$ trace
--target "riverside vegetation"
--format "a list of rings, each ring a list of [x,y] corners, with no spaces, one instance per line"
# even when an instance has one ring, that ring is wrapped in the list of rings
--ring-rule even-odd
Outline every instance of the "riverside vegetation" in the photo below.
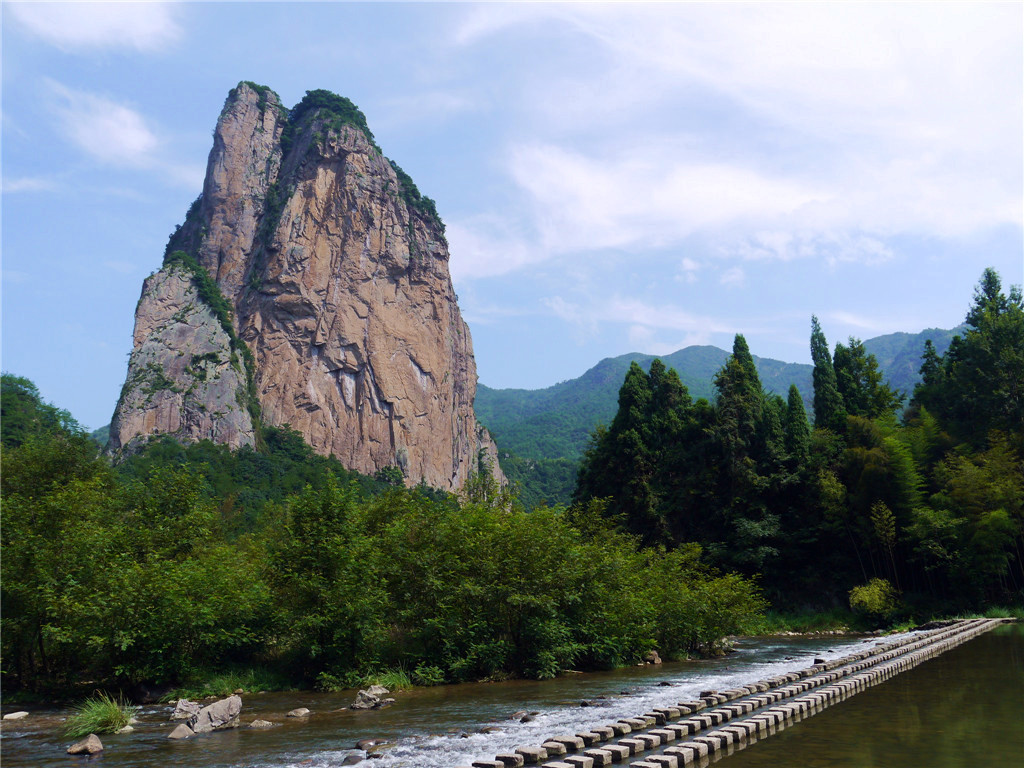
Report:
[[[386,674],[393,681],[423,685],[514,676],[549,678],[563,670],[604,668],[636,662],[654,648],[666,659],[720,652],[724,636],[786,626],[777,611],[858,609],[865,626],[1020,600],[1023,586],[1024,313],[1019,288],[1003,294],[997,275],[989,269],[978,288],[965,332],[944,355],[926,352],[922,381],[900,422],[900,398],[881,379],[876,362],[855,339],[830,354],[816,320],[813,325],[815,429],[810,428],[799,391],[784,400],[763,390],[742,335],[715,380],[715,399],[692,401],[674,372],[658,362],[629,368],[613,423],[596,431],[581,467],[573,506],[524,510],[512,489],[502,489],[483,471],[456,497],[423,486],[405,489],[395,470],[371,478],[347,471],[334,458],[318,456],[292,431],[264,426],[260,450],[160,440],[113,466],[68,413],[45,403],[30,380],[4,374],[2,393],[3,682],[6,691],[66,692],[78,685],[124,687],[142,681],[191,686],[196,693],[291,686],[348,687]]]
[[[963,334],[954,338],[944,356],[926,343],[920,381],[905,411],[901,395],[883,379],[877,361],[856,338],[837,345],[832,355],[818,321],[812,318],[813,398],[814,429],[810,429],[800,391],[791,386],[787,400],[764,390],[743,335],[737,335],[731,355],[714,379],[715,400],[692,400],[674,371],[655,360],[647,374],[634,362],[619,393],[619,409],[609,426],[596,431],[580,468],[575,500],[607,499],[606,513],[648,544],[671,547],[698,541],[715,566],[758,578],[773,606],[838,605],[846,601],[876,625],[930,611],[969,610],[1000,603],[1021,603],[1024,581],[1024,313],[1019,286],[1004,294],[997,272],[987,269],[976,289]]]
[[[764,602],[751,580],[719,573],[702,561],[698,546],[651,550],[605,521],[599,501],[576,508],[523,511],[512,494],[481,474],[456,498],[425,487],[406,489],[386,470],[373,479],[347,472],[334,459],[316,456],[293,432],[266,427],[264,452],[161,441],[114,467],[69,415],[42,402],[32,382],[6,374],[3,383],[3,651],[4,690],[65,691],[79,683],[127,687],[138,681],[195,684],[220,672],[230,685],[241,678],[258,688],[284,685],[351,686],[388,670],[402,670],[416,684],[515,676],[550,677],[567,668],[609,667],[636,661],[655,646],[668,658],[716,651],[723,636],[751,629]]]

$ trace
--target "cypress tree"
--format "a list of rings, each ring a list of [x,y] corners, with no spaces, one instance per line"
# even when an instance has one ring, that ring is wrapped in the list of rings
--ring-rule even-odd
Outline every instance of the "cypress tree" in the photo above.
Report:
[[[792,459],[801,465],[806,461],[809,449],[809,426],[802,397],[796,385],[791,384],[789,388],[785,421],[784,425],[786,449]]]
[[[812,315],[812,330],[810,344],[813,365],[814,409],[815,427],[826,428],[839,432],[843,430],[846,416],[831,355],[829,354],[828,343],[821,329],[818,319]]]

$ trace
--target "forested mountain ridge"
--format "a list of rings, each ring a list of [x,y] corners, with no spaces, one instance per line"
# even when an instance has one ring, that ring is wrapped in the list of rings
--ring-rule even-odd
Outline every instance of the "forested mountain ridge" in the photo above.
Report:
[[[632,353],[602,360],[579,377],[537,390],[491,388],[483,384],[478,385],[476,411],[479,419],[492,433],[501,451],[528,459],[580,458],[595,425],[610,421],[616,410],[619,387],[631,363],[636,362],[647,371],[656,357],[675,370],[693,398],[713,399],[713,378],[729,357],[730,352],[713,346],[691,346],[661,357],[639,353]],[[867,352],[876,356],[881,370],[894,388],[909,396],[920,379],[919,370],[926,340],[930,338],[939,354],[944,353],[953,338],[964,326],[949,330],[927,329],[915,334],[900,332],[868,339],[864,343]],[[797,386],[810,412],[812,403],[812,365],[786,362],[752,355],[761,381],[766,391],[785,396],[791,383]]]
[[[542,503],[568,503],[575,484],[577,465],[596,425],[609,423],[616,412],[619,388],[627,370],[635,362],[648,372],[656,356],[632,353],[603,360],[579,377],[539,390],[493,389],[481,384],[477,388],[476,413],[497,441],[501,469],[507,477],[519,484],[522,502],[529,507]],[[953,336],[965,329],[963,325],[951,330],[927,329],[915,334],[899,332],[864,341],[865,352],[876,356],[882,373],[896,390],[909,396],[920,379],[919,369],[926,341],[931,340],[940,355],[946,351]],[[674,369],[693,399],[714,399],[714,377],[729,357],[729,352],[713,346],[691,346],[661,358],[667,367]],[[797,386],[807,411],[813,412],[812,366],[752,356],[764,390],[787,397],[790,385]]]

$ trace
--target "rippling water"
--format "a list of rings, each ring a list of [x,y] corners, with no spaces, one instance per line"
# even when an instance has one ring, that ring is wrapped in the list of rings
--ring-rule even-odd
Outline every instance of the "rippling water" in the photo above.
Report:
[[[340,765],[348,756],[366,756],[354,746],[359,738],[383,738],[391,742],[380,759],[363,761],[363,768],[452,768],[527,744],[535,745],[551,736],[576,732],[695,696],[704,688],[723,689],[810,666],[815,656],[840,655],[875,639],[840,637],[805,638],[775,637],[740,640],[735,653],[723,659],[684,662],[562,677],[551,681],[518,681],[418,689],[397,694],[398,704],[382,711],[358,712],[346,709],[356,693],[273,693],[243,696],[242,728],[181,741],[167,740],[169,706],[145,707],[133,734],[103,736],[104,753],[91,761],[106,768],[174,766],[211,768],[245,766],[256,768],[292,766],[323,768]],[[27,720],[3,723],[2,756],[4,766],[70,766],[84,761],[64,754],[70,741],[60,736],[60,727],[67,710],[35,709]],[[984,635],[955,650],[779,735],[777,739],[798,739],[803,730],[825,716],[843,718],[846,711],[867,695],[882,696],[902,679],[975,646],[990,636]],[[771,745],[775,737],[726,759],[752,758]],[[247,729],[243,725],[258,717],[280,724],[271,730]],[[310,708],[314,714],[304,721],[285,717],[288,711],[301,705]],[[524,724],[510,718],[516,711],[537,711],[536,719]],[[788,759],[773,763],[751,762],[743,765],[812,765]],[[850,765],[890,765],[885,761]]]

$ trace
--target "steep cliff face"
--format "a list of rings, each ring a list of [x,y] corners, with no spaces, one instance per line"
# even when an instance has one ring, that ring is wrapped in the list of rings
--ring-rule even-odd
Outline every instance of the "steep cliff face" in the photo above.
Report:
[[[257,398],[265,424],[292,426],[320,453],[336,455],[347,467],[369,473],[388,466],[399,466],[410,484],[422,481],[440,488],[460,488],[483,455],[495,456],[489,436],[477,425],[473,410],[477,376],[469,330],[460,315],[449,274],[447,242],[431,201],[421,198],[410,180],[380,153],[359,113],[347,100],[315,91],[288,115],[273,92],[243,83],[233,90],[218,121],[202,196],[168,246],[169,253],[182,251],[211,276],[232,313],[220,336],[205,331],[198,314],[180,314],[190,296],[187,272],[171,263],[146,282],[136,316],[135,346],[127,382],[112,425],[111,449],[130,449],[153,434],[168,432],[184,440],[212,439],[234,445],[252,444],[253,424],[245,428],[247,390]],[[172,417],[191,381],[187,362],[201,349],[231,361],[231,330],[251,352],[252,370],[246,369],[245,355],[234,355],[239,367],[222,370],[217,396],[198,386],[190,390],[191,411],[209,415],[207,421]],[[141,373],[161,369],[171,394],[146,398]],[[233,386],[236,410],[216,410]]]
[[[180,263],[174,263],[146,279],[138,309],[128,376],[110,428],[111,445],[115,450],[132,452],[154,434],[167,434],[184,441],[207,439],[235,448],[254,444],[254,423],[245,401],[247,375],[244,360],[233,352],[230,338],[213,311],[200,296],[193,273]]]

